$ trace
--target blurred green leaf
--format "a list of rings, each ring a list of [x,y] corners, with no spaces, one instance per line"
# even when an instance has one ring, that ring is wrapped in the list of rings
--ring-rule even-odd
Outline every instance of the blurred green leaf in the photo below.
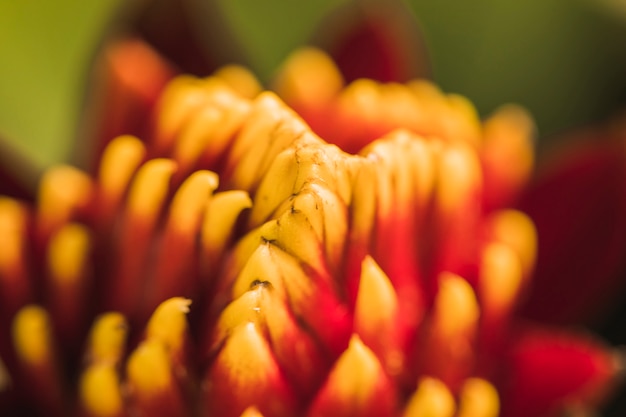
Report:
[[[20,150],[25,151],[36,164],[45,165],[66,159],[75,136],[74,125],[84,85],[85,70],[104,25],[118,1],[108,0],[92,0],[84,2],[77,0],[29,0],[11,1],[0,1],[0,135],[7,137]]]

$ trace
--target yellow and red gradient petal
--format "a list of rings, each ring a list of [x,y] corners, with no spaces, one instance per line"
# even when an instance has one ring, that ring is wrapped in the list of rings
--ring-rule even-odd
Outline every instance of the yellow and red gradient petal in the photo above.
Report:
[[[534,135],[534,123],[525,110],[517,106],[509,105],[499,109],[484,122],[483,131],[484,140],[480,152],[480,156],[484,177],[483,205],[486,212],[505,207],[509,207],[517,202],[520,194],[530,178],[534,165],[534,147],[532,142]]]
[[[409,343],[414,335],[416,326],[412,319],[408,319],[400,314],[398,303],[398,296],[389,279],[372,258],[368,256],[363,260],[361,276],[354,314],[354,331],[379,359],[386,373],[399,381],[401,376],[408,372],[408,361],[407,354],[410,350]]]
[[[255,240],[255,249],[246,257],[246,261],[232,288],[232,297],[237,297],[248,291],[252,283],[258,280],[271,282],[274,289],[284,301],[288,302],[294,315],[305,323],[308,331],[316,337],[329,356],[335,357],[345,350],[349,340],[352,321],[347,308],[337,294],[328,276],[319,276],[309,267],[293,256],[283,250],[266,239],[276,232],[270,229],[276,228],[275,222],[271,222],[263,233],[262,242]]]
[[[104,301],[106,308],[132,314],[143,311],[139,297],[142,292],[147,277],[145,273],[153,240],[157,232],[158,221],[166,205],[166,201],[170,186],[170,180],[176,168],[174,161],[166,159],[153,159],[144,164],[137,172],[128,191],[128,198],[120,220],[121,224],[120,232],[113,250],[114,263],[111,267],[111,275],[107,293]]]
[[[102,152],[108,143],[117,136],[131,134],[145,139],[150,130],[151,114],[164,87],[175,74],[172,64],[165,61],[158,52],[141,39],[130,37],[115,40],[105,45],[94,63],[94,69],[91,79],[92,90],[86,104],[87,108],[81,134],[81,140],[78,144],[77,154],[81,159],[83,168],[93,171]]]
[[[0,310],[2,314],[0,324],[3,332],[8,328],[10,319],[20,307],[33,301],[32,286],[30,279],[30,270],[28,261],[29,255],[27,235],[29,235],[33,217],[30,209],[25,203],[8,197],[0,196],[0,248],[3,248],[0,252]]]
[[[622,131],[613,132],[606,131],[584,132],[578,137],[574,136],[567,148],[559,147],[556,153],[546,159],[546,166],[527,190],[519,206],[533,220],[537,229],[539,246],[532,293],[522,312],[527,317],[553,323],[567,323],[596,320],[606,313],[606,307],[612,305],[611,298],[624,293],[623,277],[626,272],[626,151],[626,134]]]
[[[143,417],[165,415],[175,417],[183,417],[189,415],[192,404],[186,403],[180,387],[177,382],[172,360],[166,347],[163,342],[155,338],[150,338],[142,342],[131,354],[126,364],[127,383],[129,407],[139,416]]]
[[[319,417],[331,415],[339,417],[355,416],[370,417],[389,417],[394,416],[398,405],[396,388],[384,370],[378,358],[360,339],[357,335],[353,335],[350,340],[349,346],[338,359],[329,373],[326,380],[313,401],[306,415],[310,417]]]
[[[423,235],[426,210],[431,203],[435,177],[433,152],[428,142],[422,138],[405,131],[397,131],[363,149],[363,154],[366,158],[372,160],[377,169],[375,181],[370,187],[375,187],[376,203],[376,215],[373,233],[375,237],[372,242],[372,255],[394,285],[399,296],[399,306],[403,316],[410,317],[418,323],[423,313],[427,284],[424,278],[424,270],[421,250],[425,242],[419,241]]]
[[[439,278],[439,289],[435,298],[433,308],[424,325],[425,330],[415,348],[421,360],[418,364],[419,373],[433,376],[441,380],[454,392],[458,390],[463,380],[472,374],[476,359],[476,338],[479,324],[480,308],[473,289],[464,278],[444,271]]]
[[[299,400],[307,402],[321,384],[331,365],[331,361],[322,348],[311,334],[302,328],[297,318],[271,282],[258,280],[252,283],[249,290],[231,303],[223,310],[212,333],[209,351],[216,351],[234,328],[249,321],[254,322],[261,329],[268,342],[272,346],[277,362],[284,371],[285,375],[298,394]]]
[[[81,376],[79,384],[79,403],[80,415],[84,417],[125,417],[123,392],[119,374],[114,364],[104,362],[88,365]]]
[[[20,372],[15,375],[16,383],[32,410],[41,413],[56,417],[64,416],[68,411],[68,387],[67,382],[63,377],[59,355],[59,348],[56,344],[50,317],[46,310],[38,305],[30,304],[21,308],[13,319],[12,332],[12,339]]]
[[[37,244],[41,246],[45,245],[50,236],[56,229],[72,219],[85,217],[87,211],[90,205],[95,189],[93,179],[81,170],[68,165],[58,165],[47,170],[41,179],[37,197],[36,229],[37,237]]]
[[[155,247],[155,257],[150,268],[146,272],[151,275],[150,284],[145,290],[144,309],[150,311],[158,306],[160,302],[174,296],[191,296],[198,287],[197,270],[199,251],[197,243],[206,208],[219,182],[218,175],[210,171],[200,170],[193,173],[185,180],[173,196],[161,234],[160,241]]]
[[[297,415],[298,405],[294,394],[282,371],[277,363],[269,343],[263,336],[261,328],[253,322],[247,322],[236,327],[231,331],[206,374],[203,383],[203,408],[208,414],[229,417],[237,417],[247,408],[255,405],[262,414],[280,417],[286,417]]]
[[[422,377],[418,382],[417,389],[413,392],[408,400],[405,408],[402,417],[453,417],[456,409],[455,399],[447,386],[438,379],[430,377]]]
[[[60,344],[67,347],[65,354],[78,354],[69,347],[81,347],[81,339],[88,326],[87,316],[88,308],[84,301],[91,292],[94,284],[93,257],[93,234],[86,226],[76,223],[67,223],[61,227],[51,236],[47,250],[45,265],[46,283],[45,294],[48,301],[48,309],[51,315]]]

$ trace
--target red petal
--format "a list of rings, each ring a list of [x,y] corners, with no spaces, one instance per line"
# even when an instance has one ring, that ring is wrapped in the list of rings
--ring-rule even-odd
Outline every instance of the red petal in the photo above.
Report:
[[[130,134],[146,139],[149,126],[150,114],[167,82],[174,76],[174,69],[157,52],[142,40],[135,38],[128,38],[115,41],[105,46],[95,63],[93,76],[94,90],[88,98],[83,135],[87,141],[79,144],[79,152],[89,152],[89,156],[96,160],[87,162],[88,167],[95,167],[95,162],[109,141],[119,135]]]
[[[524,311],[525,316],[557,323],[569,322],[589,318],[589,313],[598,313],[619,295],[620,279],[626,269],[626,158],[626,143],[624,139],[610,141],[596,134],[584,136],[584,141],[573,148],[558,161],[552,161],[552,165],[527,193],[520,207],[531,216],[538,229],[539,250],[533,290]]]
[[[611,389],[620,366],[620,361],[615,353],[606,349],[601,343],[586,336],[560,333],[555,333],[547,329],[525,331],[516,342],[511,352],[508,377],[503,386],[503,416],[509,417],[536,416],[552,416],[563,408],[574,407],[586,408],[593,407],[605,398]]]
[[[396,81],[401,82],[414,78],[427,76],[430,72],[425,48],[416,22],[410,10],[400,1],[377,2],[369,1],[354,1],[335,11],[321,25],[317,43],[330,54],[341,69],[346,81],[350,82],[359,78],[368,78],[384,82]]]

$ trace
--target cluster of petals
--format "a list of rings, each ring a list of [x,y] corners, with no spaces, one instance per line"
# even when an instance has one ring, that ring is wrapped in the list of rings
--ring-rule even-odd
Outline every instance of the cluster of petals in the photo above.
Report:
[[[605,399],[619,371],[620,360],[613,351],[591,337],[519,320],[515,312],[532,288],[538,234],[529,216],[511,208],[533,171],[533,123],[527,112],[517,106],[504,106],[483,122],[467,98],[442,92],[429,81],[416,80],[400,84],[360,79],[347,84],[330,58],[316,48],[297,51],[285,63],[271,91],[263,91],[249,71],[237,66],[224,67],[207,78],[177,75],[144,43],[124,40],[111,47],[110,66],[131,56],[151,65],[147,74],[122,73],[113,82],[111,102],[126,105],[110,109],[104,144],[93,172],[63,165],[51,168],[43,175],[34,203],[2,196],[0,204],[0,412],[60,416],[387,416],[480,417],[551,416],[593,409]]]

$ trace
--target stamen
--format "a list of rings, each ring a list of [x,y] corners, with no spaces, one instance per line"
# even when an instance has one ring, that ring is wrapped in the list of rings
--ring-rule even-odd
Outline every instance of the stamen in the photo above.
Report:
[[[523,274],[519,258],[515,252],[505,244],[499,243],[490,243],[483,251],[480,272],[480,294],[483,299],[484,309],[490,313],[501,314],[510,310],[513,306],[522,283]]]
[[[173,159],[179,164],[180,170],[184,175],[192,170],[194,165],[200,158],[202,154],[207,148],[212,147],[220,149],[214,153],[219,153],[226,148],[228,144],[225,139],[231,139],[224,135],[218,138],[215,137],[214,132],[223,124],[225,116],[224,111],[213,106],[205,106],[200,109],[191,116],[186,124],[182,127],[178,138],[174,144]]]
[[[253,406],[252,406],[250,407],[249,407],[242,413],[240,417],[264,417],[263,414],[261,414],[257,408]]]
[[[445,123],[445,138],[450,141],[459,140],[469,145],[474,149],[478,149],[481,144],[483,132],[480,119],[477,111],[473,104],[470,100],[463,96],[455,94],[448,94],[446,97],[447,106],[449,110],[445,118],[442,119]]]
[[[92,187],[92,183],[89,177],[81,171],[75,168],[63,165],[54,167],[45,172],[41,179],[38,198],[38,216],[37,221],[40,233],[44,239],[48,237],[52,230],[61,224],[69,220],[72,215],[79,209],[84,207],[91,199]]]
[[[0,249],[0,289],[0,298],[7,314],[12,314],[21,306],[27,303],[30,297],[31,289],[27,268],[26,247],[26,239],[28,228],[29,214],[25,206],[16,200],[6,197],[0,196]]]
[[[29,389],[29,397],[33,405],[41,414],[58,415],[65,415],[65,381],[59,367],[57,353],[53,344],[52,326],[49,315],[43,308],[31,304],[21,308],[13,319],[12,332],[13,345],[17,356],[20,372],[19,382]]]
[[[462,278],[450,273],[443,273],[440,279],[440,284],[439,291],[436,297],[433,310],[436,331],[444,338],[451,341],[457,337],[468,332],[472,332],[477,322],[480,311],[474,292],[470,285]]]
[[[101,196],[99,210],[108,220],[118,208],[121,201],[127,189],[131,178],[144,158],[146,153],[145,147],[141,141],[134,136],[124,135],[116,138],[106,147],[102,156],[99,173],[99,180]]]
[[[238,65],[231,64],[222,67],[213,74],[214,76],[223,80],[236,92],[243,97],[250,99],[254,98],[263,90],[259,82],[252,72],[245,67]]]
[[[147,339],[138,346],[129,357],[126,368],[129,382],[135,395],[146,400],[157,398],[160,395],[172,388],[173,378],[171,372],[171,366],[170,359],[165,346],[160,340],[154,339]]]
[[[156,307],[164,300],[178,295],[183,296],[191,296],[197,284],[194,268],[197,254],[196,247],[205,210],[212,193],[218,187],[218,177],[214,172],[201,170],[193,173],[181,186],[175,194],[171,203],[169,213],[154,264],[154,274],[146,294],[146,306],[149,311]]]
[[[175,376],[174,366],[165,346],[159,339],[146,339],[133,351],[128,360],[126,368],[129,398],[129,409],[135,409],[138,415],[151,416],[161,415],[174,416],[185,416],[190,414],[191,405],[186,403],[183,397],[181,386]]]
[[[76,287],[81,281],[85,279],[85,272],[91,245],[91,240],[88,229],[81,224],[71,223],[64,226],[56,233],[51,237],[47,255],[49,272],[54,283],[58,285],[61,289],[65,288]]]
[[[16,351],[21,360],[31,366],[38,366],[48,364],[53,360],[52,343],[52,337],[50,333],[51,326],[48,315],[44,309],[38,306],[33,305],[29,305],[22,308],[18,313],[14,319],[13,326],[13,338]]]
[[[212,192],[218,187],[219,181],[218,175],[210,171],[202,170],[193,173],[181,186],[175,194],[170,207],[170,211],[167,228],[174,230],[178,233],[187,237],[193,238],[197,231],[206,205],[211,197]]]
[[[537,233],[534,225],[531,219],[524,213],[514,210],[502,210],[495,213],[488,218],[488,226],[495,241],[501,242],[514,250],[519,258],[524,276],[528,277],[532,271],[535,263],[537,248]]]
[[[117,253],[117,261],[111,276],[110,291],[107,295],[107,308],[125,313],[136,312],[137,301],[145,278],[146,259],[148,251],[154,237],[156,223],[160,215],[169,190],[170,179],[176,167],[173,161],[166,159],[155,159],[147,162],[138,171],[131,186],[125,210]]]
[[[153,223],[158,215],[167,194],[169,187],[169,179],[176,168],[176,164],[172,161],[168,159],[155,159],[149,161],[142,166],[137,173],[133,181],[130,191],[128,201],[128,208],[129,214],[142,219],[147,223]]]
[[[128,325],[125,318],[122,314],[115,312],[110,312],[99,316],[90,331],[87,358],[90,363],[106,363],[117,364],[123,355],[128,331]]]
[[[147,324],[146,338],[158,340],[171,352],[180,352],[188,326],[186,316],[189,311],[189,307],[191,304],[191,300],[180,297],[175,297],[161,303],[155,311]]]
[[[419,382],[417,389],[411,396],[403,413],[403,417],[453,417],[455,412],[455,400],[446,385],[437,379],[429,377],[423,377]]]
[[[301,48],[289,56],[283,65],[275,84],[275,88],[284,99],[297,110],[315,108],[327,105],[341,90],[344,83],[342,75],[330,57],[322,51],[314,48]]]
[[[47,255],[47,268],[50,284],[50,310],[55,320],[58,336],[62,342],[72,344],[77,343],[86,322],[84,299],[87,291],[92,283],[92,262],[91,254],[92,240],[89,230],[85,226],[75,223],[67,223],[60,228],[50,238]]]
[[[234,94],[224,81],[216,77],[201,79],[189,76],[179,76],[170,82],[161,96],[159,106],[154,147],[156,155],[162,155],[169,151],[183,127],[197,111],[210,103],[214,103],[224,97],[230,97]]]
[[[484,123],[484,142],[481,152],[481,158],[484,165],[486,184],[484,197],[488,208],[494,208],[505,207],[513,201],[530,177],[534,162],[534,149],[532,141],[534,130],[534,125],[527,112],[517,106],[509,105],[500,109]]]
[[[423,356],[424,360],[422,373],[439,378],[454,391],[471,371],[476,360],[475,353],[475,340],[480,310],[473,289],[465,279],[453,274],[445,272],[440,275],[439,282],[439,290],[435,298],[430,322],[424,337]]]
[[[89,366],[84,372],[81,378],[79,387],[80,399],[82,406],[90,416],[99,417],[115,417],[123,415],[123,409],[124,405],[120,383],[116,368],[112,363],[98,363]]]
[[[202,243],[207,261],[207,269],[217,268],[218,263],[221,258],[235,231],[235,225],[242,212],[252,206],[252,202],[247,192],[238,190],[233,190],[217,193],[211,198],[207,205],[201,230]]]
[[[498,417],[500,409],[499,399],[497,391],[492,384],[485,380],[478,378],[470,378],[464,383],[460,393],[460,400],[458,417]]]
[[[467,203],[470,198],[474,197],[473,193],[476,193],[482,182],[482,174],[479,162],[475,153],[469,146],[460,143],[458,144],[452,144],[443,148],[440,158],[438,169],[437,199],[438,205],[445,213],[463,209],[463,205]]]
[[[182,178],[196,166],[201,165],[212,169],[220,165],[226,151],[232,143],[236,135],[251,109],[251,103],[236,96],[223,94],[219,100],[215,99],[210,103],[200,106],[198,110],[189,116],[186,122],[181,126],[177,139],[174,144],[173,157],[181,166],[179,177]]]

